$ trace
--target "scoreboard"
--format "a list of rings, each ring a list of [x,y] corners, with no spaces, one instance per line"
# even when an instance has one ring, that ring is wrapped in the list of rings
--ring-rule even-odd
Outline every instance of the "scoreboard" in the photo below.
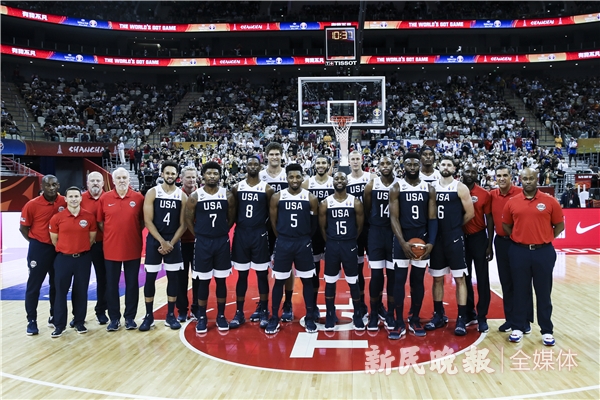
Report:
[[[329,27],[325,29],[326,39],[326,51],[325,64],[328,66],[353,66],[357,64],[356,51],[356,27]]]

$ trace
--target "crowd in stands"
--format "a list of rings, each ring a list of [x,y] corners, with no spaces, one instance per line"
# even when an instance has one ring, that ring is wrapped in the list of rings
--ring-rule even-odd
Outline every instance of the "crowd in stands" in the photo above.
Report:
[[[528,108],[556,134],[560,136],[570,135],[579,138],[595,138],[600,136],[600,82],[596,77],[574,80],[549,77],[534,80],[515,77],[511,85],[523,100]]]
[[[198,167],[208,160],[214,160],[225,166],[224,183],[232,186],[244,173],[247,156],[261,152],[269,141],[281,141],[286,151],[284,162],[297,162],[309,170],[315,154],[325,153],[337,158],[339,146],[326,130],[299,130],[297,126],[297,83],[295,79],[285,80],[273,79],[267,84],[254,84],[245,78],[235,80],[199,79],[193,87],[194,100],[189,103],[181,119],[173,121],[172,108],[188,90],[177,83],[160,88],[142,83],[120,82],[110,84],[80,79],[42,79],[34,75],[29,82],[22,82],[21,91],[30,112],[43,123],[44,134],[48,140],[71,138],[81,141],[115,142],[130,139],[128,146],[144,153],[144,167],[157,177],[161,160],[174,159],[185,165],[192,164]],[[408,81],[390,75],[386,81],[388,129],[378,140],[367,131],[351,147],[364,153],[366,170],[376,171],[378,159],[383,154],[396,155],[398,172],[402,154],[416,144],[428,140],[438,140],[437,152],[478,164],[484,183],[493,181],[494,166],[506,162],[517,170],[527,165],[540,168],[543,183],[555,181],[567,167],[567,153],[562,151],[562,135],[573,133],[573,126],[585,130],[590,137],[598,135],[598,88],[595,79],[574,81],[558,80],[530,80],[514,76],[506,79],[486,75],[469,79],[465,76],[454,75],[443,81],[428,80]],[[520,118],[504,98],[504,92],[513,89],[528,102],[536,106],[542,121],[554,118],[560,132],[561,142],[547,148],[538,145],[537,132],[530,128],[524,118]],[[160,143],[150,144],[154,127],[165,127]],[[3,107],[3,124],[8,124],[8,114]],[[190,147],[184,142],[210,142]],[[586,125],[580,128],[579,121],[584,121]]]
[[[4,100],[1,100],[1,126],[0,126],[3,138],[7,134],[12,135],[16,135],[20,134],[20,130],[18,126],[14,120],[12,115],[6,108]]]
[[[153,23],[197,23],[254,21],[258,22],[279,21],[357,21],[359,13],[359,2],[336,2],[332,4],[319,4],[315,2],[283,8],[283,15],[280,8],[272,6],[261,14],[261,1],[172,1],[153,2],[149,8],[142,2],[112,1],[108,2],[85,2],[27,1],[25,2],[2,2],[13,7],[29,10],[78,18],[118,21],[129,21]],[[366,20],[424,20],[447,19],[510,19],[537,18],[570,15],[599,11],[598,2],[569,2],[568,9],[564,9],[561,2],[512,2],[424,1],[398,2],[369,1],[366,10]]]
[[[60,141],[71,140],[86,142],[115,142],[120,138],[125,141],[129,138],[138,138],[142,140],[160,126],[169,126],[172,122],[172,109],[186,93],[186,89],[177,82],[160,88],[152,85],[128,82],[121,82],[106,84],[96,81],[88,82],[84,79],[77,78],[71,81],[62,78],[44,79],[34,74],[28,82],[21,82],[21,94],[27,107],[43,131],[43,136],[48,140]]]

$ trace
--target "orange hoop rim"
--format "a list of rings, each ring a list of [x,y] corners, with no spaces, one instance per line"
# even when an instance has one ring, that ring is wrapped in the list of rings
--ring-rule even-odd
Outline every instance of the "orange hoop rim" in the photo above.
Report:
[[[345,127],[346,125],[350,124],[354,117],[350,116],[331,116],[330,119],[333,122],[331,123],[341,127]]]

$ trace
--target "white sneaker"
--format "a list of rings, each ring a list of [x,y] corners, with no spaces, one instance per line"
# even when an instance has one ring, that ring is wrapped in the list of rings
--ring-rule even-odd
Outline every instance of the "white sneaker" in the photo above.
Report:
[[[518,343],[522,340],[523,336],[523,332],[519,330],[513,330],[511,334],[508,339],[509,341],[514,343]]]
[[[543,334],[542,337],[542,341],[545,346],[554,346],[555,344],[555,340],[552,334]]]

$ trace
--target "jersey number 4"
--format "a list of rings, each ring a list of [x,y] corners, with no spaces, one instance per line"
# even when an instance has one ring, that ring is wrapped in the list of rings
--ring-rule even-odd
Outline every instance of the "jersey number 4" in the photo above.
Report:
[[[168,227],[170,223],[170,212],[168,212],[165,216],[163,220],[164,224],[165,223]]]

